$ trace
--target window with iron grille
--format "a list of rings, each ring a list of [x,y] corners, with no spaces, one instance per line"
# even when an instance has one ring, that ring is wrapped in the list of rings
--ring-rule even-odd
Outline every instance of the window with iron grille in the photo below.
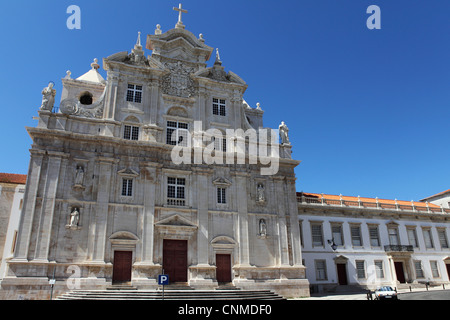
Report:
[[[227,142],[226,138],[217,137],[212,137],[212,141],[214,142],[214,150],[226,152],[227,150]]]
[[[167,121],[166,138],[166,144],[173,145],[183,146],[186,147],[190,145],[189,138],[188,124],[183,122],[173,121]]]
[[[126,125],[124,127],[124,139],[131,140],[138,140],[139,136],[139,127],[136,126]]]
[[[167,180],[167,204],[171,205],[184,206],[185,204],[185,185],[186,183],[185,178],[168,177]]]
[[[218,187],[217,190],[217,203],[224,204],[226,204],[226,188]]]
[[[122,179],[122,191],[121,195],[124,196],[132,196],[133,182],[133,180],[131,179],[124,179],[126,178]]]
[[[213,98],[213,114],[216,115],[225,116],[226,114],[226,103],[224,99]]]
[[[142,99],[142,85],[140,85],[128,84],[127,94],[126,97],[126,101],[131,102],[141,103]]]

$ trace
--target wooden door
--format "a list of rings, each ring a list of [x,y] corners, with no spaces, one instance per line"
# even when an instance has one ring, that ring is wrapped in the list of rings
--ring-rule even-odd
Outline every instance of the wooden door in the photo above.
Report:
[[[229,254],[216,254],[216,280],[220,283],[227,282],[231,282],[231,255]]]
[[[448,275],[449,281],[450,279],[450,264],[446,264],[446,267]]]
[[[397,279],[400,283],[406,283],[403,266],[403,263],[401,262],[396,262],[394,261],[395,270]]]
[[[348,284],[346,268],[346,264],[339,263],[337,265],[338,281],[339,285],[346,285]]]
[[[187,282],[187,240],[173,240],[163,239],[163,265],[164,273],[169,275],[169,282]]]
[[[132,263],[132,251],[114,251],[113,270],[113,282],[127,282],[131,281]]]

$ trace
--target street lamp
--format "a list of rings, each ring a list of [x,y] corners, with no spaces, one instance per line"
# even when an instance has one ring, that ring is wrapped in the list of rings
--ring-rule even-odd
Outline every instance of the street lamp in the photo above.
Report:
[[[335,242],[333,237],[331,240],[327,240],[328,244],[330,244],[331,247],[333,251],[336,251],[337,247],[336,243]]]

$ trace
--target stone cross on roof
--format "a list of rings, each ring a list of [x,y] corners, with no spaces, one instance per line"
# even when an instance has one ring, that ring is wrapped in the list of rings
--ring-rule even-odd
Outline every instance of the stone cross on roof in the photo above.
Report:
[[[173,8],[174,11],[178,11],[178,21],[175,27],[178,28],[183,28],[185,27],[182,22],[182,13],[188,13],[188,11],[184,9],[182,9],[182,5],[183,4],[179,3],[179,7],[178,8],[174,7]]]

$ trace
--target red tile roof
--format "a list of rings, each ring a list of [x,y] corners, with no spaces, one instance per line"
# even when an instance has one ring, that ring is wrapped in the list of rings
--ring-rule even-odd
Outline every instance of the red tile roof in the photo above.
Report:
[[[6,183],[21,184],[26,184],[27,175],[21,174],[4,173],[0,173],[0,182]]]
[[[444,191],[431,196],[421,199],[421,201],[427,200],[431,198],[435,197],[449,193],[450,193],[450,189]]]

